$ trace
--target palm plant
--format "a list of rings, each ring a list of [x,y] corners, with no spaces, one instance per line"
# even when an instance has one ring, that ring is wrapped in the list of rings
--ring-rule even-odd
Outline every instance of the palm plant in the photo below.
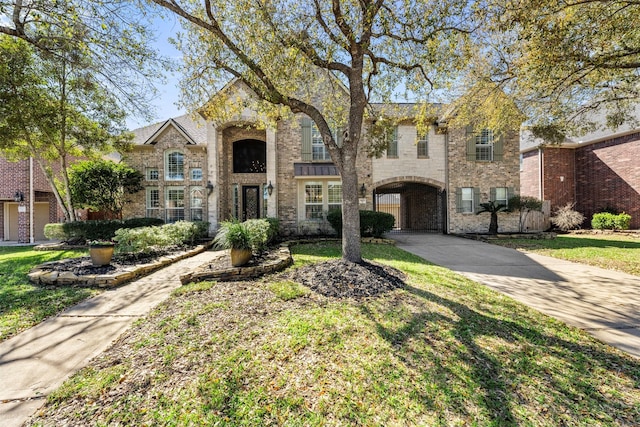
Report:
[[[486,203],[480,203],[481,209],[475,214],[478,214],[486,212],[490,213],[491,219],[488,233],[491,235],[494,235],[498,233],[498,218],[497,213],[504,211],[508,211],[507,205],[497,203],[494,201],[490,201]]]

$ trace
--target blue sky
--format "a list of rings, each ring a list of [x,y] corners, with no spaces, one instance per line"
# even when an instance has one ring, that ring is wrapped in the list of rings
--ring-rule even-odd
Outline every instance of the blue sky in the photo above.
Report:
[[[173,74],[167,74],[166,82],[161,84],[157,84],[158,93],[152,104],[156,112],[156,117],[150,121],[134,117],[128,117],[127,124],[130,130],[145,126],[145,125],[162,121],[184,114],[185,110],[176,105],[180,96],[180,91],[178,85],[181,77],[178,72]],[[175,60],[180,60],[182,55],[173,45],[169,43],[168,39],[174,36],[181,28],[177,18],[172,16],[168,16],[163,19],[156,18],[153,23],[156,27],[156,32],[157,36],[154,46],[159,50],[162,55],[173,58]]]

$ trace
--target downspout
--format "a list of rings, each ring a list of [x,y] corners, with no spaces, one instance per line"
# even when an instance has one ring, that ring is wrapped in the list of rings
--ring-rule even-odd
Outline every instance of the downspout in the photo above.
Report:
[[[445,204],[446,204],[445,211],[446,215],[445,222],[445,228],[446,226],[445,234],[449,234],[450,230],[450,193],[449,164],[450,160],[449,149],[449,129],[444,133],[445,151],[445,189],[446,193]]]
[[[539,197],[537,197],[541,200],[545,200],[543,199],[544,191],[544,187],[543,189],[544,183],[543,179],[544,175],[543,170],[544,165],[543,156],[543,150],[541,146],[539,146],[538,149],[538,156],[539,178]]]
[[[35,243],[35,236],[34,229],[35,231],[34,218],[34,209],[35,203],[34,199],[35,195],[34,186],[34,179],[33,174],[34,170],[33,163],[33,157],[30,157],[29,160],[29,209],[30,213],[29,222],[30,226],[29,235],[29,241],[31,244]]]

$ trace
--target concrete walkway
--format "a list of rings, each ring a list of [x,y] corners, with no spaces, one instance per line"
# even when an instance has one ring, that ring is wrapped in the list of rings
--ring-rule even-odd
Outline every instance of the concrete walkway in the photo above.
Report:
[[[155,306],[166,299],[172,291],[180,286],[180,275],[213,259],[219,253],[208,251],[189,258],[182,260],[140,279],[118,288],[106,291],[71,308],[0,344],[0,426],[6,427],[19,426],[44,403],[46,396],[61,385],[70,375],[86,365],[94,357],[101,353],[137,319],[145,315]]]
[[[587,331],[600,340],[640,358],[640,277],[530,253],[524,253],[511,249],[478,241],[438,234],[393,234],[389,236],[397,241],[397,246],[429,261],[460,273],[473,280],[484,284],[546,314]]]

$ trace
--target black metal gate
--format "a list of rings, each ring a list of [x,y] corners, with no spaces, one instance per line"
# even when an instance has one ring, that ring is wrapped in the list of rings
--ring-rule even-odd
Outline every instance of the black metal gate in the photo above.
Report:
[[[406,182],[399,182],[385,185],[377,188],[374,193],[374,210],[391,214],[396,218],[394,232],[417,232],[444,232],[445,217],[444,191],[425,184]]]

